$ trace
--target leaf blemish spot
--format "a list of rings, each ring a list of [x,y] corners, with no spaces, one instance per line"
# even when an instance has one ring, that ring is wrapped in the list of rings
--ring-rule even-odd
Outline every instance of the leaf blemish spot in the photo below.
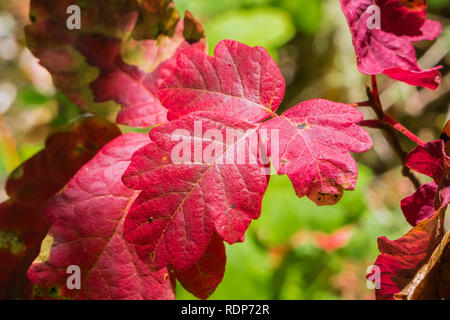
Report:
[[[307,123],[300,123],[296,125],[296,128],[299,129],[304,129],[309,127]]]

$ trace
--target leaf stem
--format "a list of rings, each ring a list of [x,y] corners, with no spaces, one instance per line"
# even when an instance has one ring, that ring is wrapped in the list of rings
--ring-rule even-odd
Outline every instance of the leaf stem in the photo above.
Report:
[[[371,75],[372,89],[366,87],[367,94],[372,108],[376,114],[378,119],[378,124],[376,124],[372,121],[368,120],[363,121],[362,124],[364,125],[378,128],[383,131],[389,143],[399,159],[403,166],[402,174],[409,179],[416,188],[417,190],[420,186],[420,182],[417,178],[405,165],[407,154],[403,149],[396,134],[396,130],[400,132],[419,145],[423,145],[424,142],[403,126],[390,117],[385,114],[381,104],[378,86],[377,84],[376,75]]]
[[[362,101],[364,102],[352,103],[348,104],[352,106],[355,107],[371,107],[371,102],[369,101]]]
[[[424,145],[425,143],[424,141],[419,138],[405,127],[399,123],[397,122],[392,118],[386,115],[384,115],[384,117],[383,121],[398,131],[403,134],[411,140],[415,142],[416,144],[420,145]]]

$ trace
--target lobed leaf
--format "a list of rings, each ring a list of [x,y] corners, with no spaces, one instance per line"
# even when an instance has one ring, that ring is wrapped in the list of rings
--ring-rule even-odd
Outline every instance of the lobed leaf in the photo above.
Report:
[[[353,43],[356,53],[359,71],[364,74],[375,75],[383,73],[392,78],[416,86],[426,87],[432,89],[437,88],[440,82],[440,75],[439,70],[441,66],[425,70],[418,65],[415,50],[412,43],[421,40],[431,40],[437,37],[441,31],[441,23],[426,19],[426,1],[380,0],[340,0],[341,6],[351,31],[353,39]],[[380,27],[373,25],[376,12],[369,9],[374,5],[378,6],[380,13],[379,19]]]
[[[420,269],[415,276],[402,291],[394,295],[395,299],[412,300],[427,300],[431,299],[436,300],[450,300],[450,232],[449,230],[443,238],[441,242],[435,250],[427,263],[423,266]]]
[[[287,174],[292,182],[296,192],[299,197],[307,196],[318,205],[328,205],[335,204],[342,196],[343,190],[351,190],[355,187],[357,176],[357,166],[349,152],[364,152],[371,148],[372,142],[367,132],[357,125],[363,118],[362,113],[349,105],[318,99],[304,102],[290,109],[281,115],[263,123],[260,130],[267,130],[270,144],[279,148],[276,154],[273,148],[269,148],[272,162],[278,174]],[[271,141],[279,135],[279,141]],[[278,131],[277,135],[273,134]]]
[[[223,40],[216,45],[214,52],[214,58],[203,52],[195,49],[187,49],[180,52],[177,58],[177,64],[175,70],[160,87],[159,94],[162,103],[169,110],[168,119],[173,120],[195,111],[212,111],[219,112],[227,117],[234,118],[253,123],[263,120],[271,116],[281,103],[285,89],[284,79],[276,64],[264,48],[260,47],[250,47],[232,40]]]
[[[381,284],[380,289],[375,290],[377,299],[394,299],[394,295],[398,293],[408,285],[422,266],[427,263],[436,248],[440,243],[444,235],[444,216],[446,208],[445,206],[438,210],[429,218],[420,222],[404,236],[398,240],[392,241],[384,237],[378,238],[378,245],[381,253],[376,260],[374,264],[380,268],[381,274]]]
[[[47,139],[45,149],[38,153],[12,172],[6,184],[6,191],[11,198],[0,205],[0,278],[0,298],[29,298],[31,293],[31,286],[26,277],[26,271],[39,252],[39,247],[49,228],[49,223],[43,218],[42,211],[48,200],[65,185],[81,166],[92,158],[105,144],[119,135],[120,131],[116,126],[106,121],[94,118],[83,118],[64,131],[55,133]]]
[[[196,263],[186,270],[181,272],[179,271],[174,273],[176,278],[181,283],[184,288],[197,297],[203,299],[207,299],[215,290],[222,280],[225,272],[226,257],[225,248],[223,241],[217,234],[214,233],[207,248],[203,255]]]
[[[401,207],[407,221],[413,226],[417,225],[417,223],[430,217],[435,211],[435,198],[438,188],[436,183],[433,182],[431,183],[421,185],[419,189],[411,195],[401,200]]]
[[[172,299],[174,295],[167,270],[163,269],[158,272],[152,272],[148,266],[139,259],[132,245],[123,240],[123,222],[131,205],[139,193],[129,189],[121,183],[121,177],[129,163],[133,152],[147,143],[147,136],[140,134],[130,133],[121,136],[109,143],[73,177],[63,190],[52,199],[45,209],[45,215],[52,225],[42,246],[40,255],[33,263],[28,272],[29,280],[39,287],[39,292],[45,296],[49,292],[56,298],[87,299]],[[81,269],[81,289],[67,288],[68,276],[66,269],[73,264]]]
[[[261,210],[262,197],[267,187],[267,179],[265,175],[265,165],[259,161],[257,145],[252,143],[258,139],[255,125],[231,119],[215,113],[197,112],[155,128],[150,133],[151,142],[134,154],[130,166],[124,174],[123,181],[130,188],[142,191],[132,206],[125,222],[124,234],[126,239],[135,244],[139,256],[157,269],[168,266],[178,271],[184,271],[198,261],[205,251],[214,231],[230,244],[241,240],[252,219],[258,218]],[[225,138],[229,134],[233,135],[237,130],[241,130],[234,139]],[[178,162],[177,157],[182,153],[185,160]],[[244,151],[245,157],[239,158]]]
[[[437,140],[428,143],[422,146],[418,146],[409,153],[404,164],[410,168],[425,175],[432,177],[437,187],[435,194],[432,198],[424,201],[429,203],[434,202],[435,209],[450,203],[450,159],[446,153],[445,148],[445,144],[443,140]],[[430,192],[426,193],[431,196]]]
[[[410,168],[418,172],[428,176],[432,178],[438,184],[445,175],[446,168],[450,163],[450,158],[446,155],[445,150],[444,142],[441,140],[437,140],[415,148],[409,153],[405,164]]]

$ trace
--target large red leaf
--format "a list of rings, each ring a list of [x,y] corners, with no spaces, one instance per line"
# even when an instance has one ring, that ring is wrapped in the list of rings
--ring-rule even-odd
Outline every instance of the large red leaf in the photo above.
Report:
[[[444,217],[446,206],[436,211],[435,214],[419,223],[404,236],[398,240],[392,241],[384,237],[378,238],[378,245],[381,253],[378,257],[374,264],[380,268],[381,274],[381,280],[380,289],[375,290],[377,299],[394,299],[394,294],[399,292],[408,285],[422,266],[429,260],[437,246],[440,244],[444,234]]]
[[[437,37],[441,31],[441,23],[426,19],[426,1],[382,0],[340,0],[341,6],[350,28],[353,38],[353,43],[356,53],[359,71],[365,74],[374,75],[383,73],[392,78],[413,85],[434,89],[439,85],[440,79],[439,67],[424,70],[418,65],[415,51],[412,42],[426,39],[431,40]],[[379,21],[381,22],[380,28],[370,27],[375,11],[367,10],[373,5],[377,5],[380,11]]]
[[[47,139],[45,149],[28,160],[13,172],[7,181],[6,190],[11,199],[0,205],[0,298],[11,298],[28,297],[30,293],[30,285],[26,277],[26,272],[33,259],[38,255],[41,242],[47,232],[49,225],[42,215],[42,209],[50,198],[64,186],[83,164],[90,160],[103,145],[118,136],[120,132],[116,126],[105,121],[94,118],[83,118],[65,131],[56,133]]]
[[[177,58],[177,65],[175,70],[169,78],[162,85],[159,93],[162,103],[169,111],[169,119],[176,119],[191,112],[202,110],[216,111],[226,116],[239,119],[253,123],[268,118],[277,109],[281,102],[285,91],[285,83],[279,68],[264,48],[258,47],[249,47],[239,42],[228,40],[220,41],[214,51],[214,58],[203,52],[195,49],[187,49],[180,52]]]
[[[308,101],[279,116],[274,113],[281,101],[285,88],[283,79],[275,63],[263,48],[252,48],[231,40],[219,42],[213,57],[193,48],[181,51],[177,57],[177,64],[172,74],[160,87],[159,96],[169,111],[170,122],[150,131],[151,142],[134,154],[130,166],[123,177],[123,182],[130,188],[142,191],[131,207],[124,225],[125,238],[134,244],[140,257],[158,270],[167,266],[178,274],[185,273],[190,274],[206,255],[207,247],[215,233],[230,244],[242,240],[251,220],[259,217],[262,197],[267,187],[267,162],[260,149],[269,145],[279,147],[283,155],[278,159],[271,148],[271,155],[278,173],[290,175],[299,196],[307,195],[320,205],[335,203],[340,199],[343,189],[353,189],[356,183],[357,167],[349,152],[364,152],[373,145],[367,133],[356,124],[364,118],[359,111],[348,105],[322,100]],[[200,297],[207,296],[205,286],[197,281],[189,283],[184,284]],[[227,134],[242,129],[242,134],[235,140],[228,140]],[[277,132],[280,140],[273,138]],[[264,122],[269,117],[275,118]]]
[[[167,269],[163,269],[156,273],[152,272],[146,264],[139,259],[132,246],[123,239],[122,230],[125,217],[138,192],[129,189],[122,184],[121,177],[130,162],[132,153],[147,143],[148,139],[145,135],[132,133],[120,136],[108,144],[70,180],[62,192],[55,196],[45,209],[45,216],[52,224],[47,237],[43,242],[41,253],[29,269],[28,276],[44,295],[49,292],[58,298],[89,299],[173,299],[173,292]],[[78,266],[81,271],[81,289],[69,289],[66,285],[68,275],[65,270],[72,265]]]
[[[115,1],[99,0],[95,1],[71,0],[52,1],[48,0],[32,0],[30,12],[32,24],[26,28],[27,42],[29,48],[40,60],[41,64],[49,70],[58,89],[69,97],[74,103],[83,108],[98,113],[109,113],[114,104],[99,103],[112,100],[124,107],[118,114],[117,122],[134,126],[147,127],[166,121],[166,110],[161,104],[157,96],[156,88],[170,73],[175,64],[174,58],[178,50],[192,46],[204,50],[205,46],[203,29],[188,12],[183,21],[179,21],[179,17],[171,1],[149,0],[140,1],[132,0],[121,0]],[[69,17],[66,11],[70,5],[78,5],[81,10],[81,30],[69,30],[65,23]]]
[[[334,204],[341,198],[343,190],[351,190],[355,187],[357,176],[357,166],[349,152],[364,152],[371,148],[372,142],[367,132],[356,124],[363,119],[362,113],[349,105],[318,99],[304,102],[290,109],[281,115],[263,123],[260,130],[266,129],[270,145],[278,147],[278,155],[273,149],[269,147],[272,163],[279,174],[287,174],[291,180],[298,196],[300,197],[307,196],[318,205],[325,205]],[[279,137],[279,141],[272,141],[275,137]]]
[[[206,250],[201,258],[196,263],[186,270],[181,272],[179,271],[174,273],[177,279],[181,283],[184,288],[199,298],[206,299],[213,293],[222,280],[225,270],[226,258],[225,247],[221,238],[216,234],[214,234]]]
[[[131,188],[143,191],[133,204],[126,219],[124,232],[126,239],[135,244],[139,255],[158,269],[169,266],[178,271],[183,271],[192,266],[204,253],[215,230],[226,242],[233,243],[241,240],[251,220],[260,216],[262,198],[267,186],[264,165],[259,161],[257,140],[256,127],[250,123],[234,120],[216,113],[199,112],[191,114],[153,129],[149,134],[152,142],[135,153],[130,166],[123,177],[124,183]],[[183,150],[184,162],[173,157],[180,155],[180,144],[188,147]],[[231,138],[234,133],[239,136],[236,140]]]
[[[235,41],[225,40],[216,45],[214,58],[194,49],[187,49],[180,52],[177,58],[177,65],[173,73],[160,87],[159,94],[162,102],[169,109],[169,119],[175,119],[199,110],[219,113],[223,117],[228,117],[256,123],[271,117],[275,118],[260,124],[260,131],[265,130],[270,145],[275,145],[280,151],[279,157],[272,151],[272,160],[278,173],[289,175],[299,196],[307,195],[318,204],[334,204],[340,199],[343,189],[353,189],[357,178],[357,169],[356,164],[348,152],[364,152],[373,145],[367,132],[356,124],[363,119],[363,114],[348,105],[322,100],[312,100],[294,107],[280,117],[275,112],[282,99],[285,88],[283,79],[277,66],[264,49],[258,47],[252,48]]]

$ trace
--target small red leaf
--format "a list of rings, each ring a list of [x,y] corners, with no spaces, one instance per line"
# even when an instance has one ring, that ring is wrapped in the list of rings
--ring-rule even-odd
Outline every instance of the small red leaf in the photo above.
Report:
[[[438,185],[434,199],[434,205],[435,209],[447,205],[450,201],[450,159],[445,151],[445,144],[443,140],[436,140],[428,143],[422,146],[418,146],[409,153],[406,159],[406,166],[416,171],[429,176],[433,178],[435,183]]]
[[[182,272],[175,272],[175,276],[185,289],[200,299],[207,299],[215,290],[222,280],[225,270],[226,258],[225,247],[221,238],[216,234],[214,233],[207,248],[203,255],[196,263],[186,270]]]
[[[445,153],[445,146],[443,140],[437,140],[428,143],[422,146],[418,146],[409,153],[406,162],[406,166],[418,172],[428,176],[432,177],[436,183],[439,183],[445,173],[445,164],[450,163],[450,159]]]
[[[180,52],[177,58],[177,66],[173,73],[162,85],[159,92],[160,99],[169,112],[168,116],[170,120],[176,119],[191,112],[202,110],[209,111],[216,111],[228,117],[235,118],[252,123],[268,118],[278,107],[282,100],[285,89],[284,79],[277,65],[263,47],[250,47],[235,41],[223,40],[216,45],[213,58],[200,50],[187,49]]]
[[[174,297],[167,269],[154,273],[139,259],[132,246],[124,240],[122,234],[123,222],[133,201],[138,193],[128,189],[121,181],[121,177],[128,165],[133,152],[147,143],[148,139],[145,135],[130,133],[119,137],[108,144],[70,180],[62,192],[55,196],[47,206],[45,212],[47,219],[53,223],[42,246],[40,255],[28,270],[28,278],[45,293],[53,290],[57,298],[88,299],[170,299]],[[66,284],[68,276],[66,269],[74,264],[81,269],[81,289],[69,289]]]
[[[426,6],[423,1],[383,0],[339,0],[351,31],[359,69],[364,74],[374,75],[383,73],[392,78],[413,85],[434,89],[439,85],[440,79],[439,67],[424,70],[418,65],[415,51],[412,42],[426,39],[431,40],[437,37],[441,31],[441,24],[436,21],[426,20]],[[380,15],[376,17],[377,11],[371,10],[375,4],[379,10]],[[375,25],[376,19],[380,22],[380,26]]]
[[[401,207],[407,221],[413,226],[417,225],[421,221],[430,217],[435,211],[435,198],[438,187],[435,183],[429,183],[421,186],[416,192],[409,196],[405,198],[401,201]]]
[[[272,144],[278,148],[277,155],[273,147],[269,148],[272,162],[278,174],[287,174],[291,180],[299,197],[307,196],[318,205],[328,205],[337,203],[342,195],[343,189],[348,190],[354,189],[357,177],[357,166],[349,152],[364,152],[371,148],[372,142],[367,132],[356,124],[363,119],[362,113],[349,105],[318,99],[304,102],[291,108],[280,116],[263,123],[260,130],[266,129],[270,137],[268,143]],[[275,131],[278,131],[279,141],[273,141]]]

